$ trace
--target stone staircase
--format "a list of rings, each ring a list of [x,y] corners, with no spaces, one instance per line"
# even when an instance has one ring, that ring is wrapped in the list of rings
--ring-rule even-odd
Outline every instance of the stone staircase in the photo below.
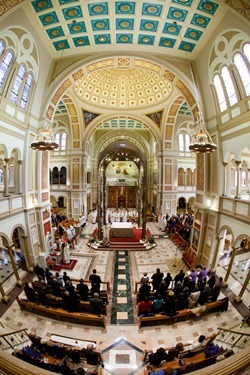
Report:
[[[111,240],[108,247],[106,247],[101,244],[98,245],[96,244],[91,247],[96,250],[109,251],[115,250],[115,251],[119,250],[138,251],[142,251],[149,250],[155,247],[156,245],[157,244],[152,244],[140,242],[125,242],[127,241],[113,242]]]

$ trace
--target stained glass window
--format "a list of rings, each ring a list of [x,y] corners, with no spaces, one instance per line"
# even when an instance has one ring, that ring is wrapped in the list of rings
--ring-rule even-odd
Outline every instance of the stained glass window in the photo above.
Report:
[[[225,65],[222,69],[221,74],[222,72],[222,78],[223,78],[227,93],[230,105],[231,106],[233,106],[236,102],[237,104],[237,96],[236,94],[234,85],[229,71],[227,67]]]
[[[190,135],[189,134],[185,134],[185,150],[188,151],[189,151],[190,139]]]
[[[250,95],[250,73],[247,67],[242,55],[239,53],[237,53],[234,57],[234,62],[241,78],[242,82],[244,86],[245,91],[247,95]]]
[[[59,144],[57,145],[59,146],[55,149],[58,150],[60,149],[60,133],[56,133],[55,136],[55,143]]]
[[[0,55],[3,53],[4,49],[4,45],[3,41],[0,41]]]
[[[11,65],[13,60],[13,56],[12,52],[8,51],[5,56],[1,63],[0,64],[0,88],[1,88],[3,84],[9,69]]]
[[[17,74],[14,80],[13,86],[10,95],[10,101],[16,104],[17,102],[18,95],[23,81],[25,75],[26,69],[24,65],[20,65],[19,69],[18,70]]]
[[[20,105],[21,108],[26,109],[32,84],[33,78],[32,74],[28,74],[23,90],[21,98]]]
[[[61,150],[66,150],[66,133],[62,133],[61,138],[61,148],[60,146]]]
[[[214,78],[214,83],[217,96],[217,98],[219,103],[220,111],[222,112],[227,109],[227,105],[225,96],[223,88],[221,81],[221,80],[218,74],[216,74]]]
[[[179,142],[179,151],[182,151],[183,153],[184,149],[184,136],[181,132],[178,136]]]

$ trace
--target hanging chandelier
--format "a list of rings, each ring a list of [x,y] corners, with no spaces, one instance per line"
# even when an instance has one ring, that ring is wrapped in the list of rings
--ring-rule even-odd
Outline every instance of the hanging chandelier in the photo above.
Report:
[[[59,145],[55,142],[55,139],[54,134],[52,129],[52,125],[47,118],[46,120],[45,118],[42,128],[39,129],[38,133],[35,138],[34,142],[32,142],[30,146],[33,150],[44,151],[51,151],[57,149]]]
[[[213,152],[217,149],[217,145],[213,142],[211,137],[205,125],[202,113],[200,109],[199,100],[193,72],[191,64],[188,56],[187,49],[183,48],[185,49],[186,56],[188,63],[191,75],[194,88],[195,95],[198,108],[197,116],[196,121],[196,130],[192,137],[191,136],[191,141],[189,146],[189,150],[193,152],[200,153],[208,153]],[[182,44],[183,42],[182,36],[180,32],[180,37]],[[172,22],[176,25],[178,25],[176,21]]]
[[[205,126],[202,114],[199,110],[197,114],[196,126],[197,130],[196,131],[193,135],[189,146],[189,150],[193,152],[200,153],[208,153],[213,152],[217,149],[217,145],[213,142],[211,137],[208,131]]]

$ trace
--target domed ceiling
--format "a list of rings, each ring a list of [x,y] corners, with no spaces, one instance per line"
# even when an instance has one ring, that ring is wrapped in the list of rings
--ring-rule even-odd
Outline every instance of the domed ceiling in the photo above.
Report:
[[[75,84],[75,90],[78,96],[85,101],[100,106],[105,106],[125,108],[136,108],[154,104],[166,99],[171,91],[172,86],[165,76],[162,77],[154,72],[136,68],[111,68],[97,71],[82,78]]]

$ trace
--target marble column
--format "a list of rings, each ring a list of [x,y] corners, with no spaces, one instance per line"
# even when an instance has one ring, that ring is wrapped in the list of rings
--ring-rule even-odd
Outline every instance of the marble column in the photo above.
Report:
[[[226,196],[227,196],[227,172],[226,168],[228,164],[229,163],[223,162],[224,170],[224,174],[223,189],[223,194],[221,195]]]
[[[20,278],[15,262],[12,248],[11,246],[6,246],[8,249],[8,253],[10,257],[11,262],[14,273],[17,281],[16,280],[16,285],[20,287],[22,287],[23,283]]]
[[[26,257],[26,264],[28,272],[33,272],[33,268],[31,258],[29,253],[28,250],[27,235],[25,236],[20,236],[22,237],[25,249],[25,252],[22,253],[25,253]]]
[[[230,260],[226,274],[224,280],[225,285],[227,285],[227,283],[229,276],[230,275],[234,260],[236,254],[236,250],[238,250],[234,247],[232,247],[233,250],[232,251]]]
[[[6,158],[5,160],[4,158],[5,163],[4,170],[4,196],[6,197],[10,196],[9,191],[9,177],[8,179],[9,173],[9,166],[10,158]]]
[[[0,292],[2,296],[2,301],[7,304],[8,303],[10,302],[10,299],[5,292],[2,286],[2,284],[0,284]]]
[[[240,199],[240,195],[239,197],[240,191],[240,167],[241,161],[235,161],[235,163],[237,167],[237,180],[236,193],[235,197],[236,199]]]
[[[248,272],[248,273],[243,285],[241,290],[238,296],[235,296],[234,301],[235,303],[239,303],[242,302],[242,297],[248,285],[250,278],[250,268]]]

